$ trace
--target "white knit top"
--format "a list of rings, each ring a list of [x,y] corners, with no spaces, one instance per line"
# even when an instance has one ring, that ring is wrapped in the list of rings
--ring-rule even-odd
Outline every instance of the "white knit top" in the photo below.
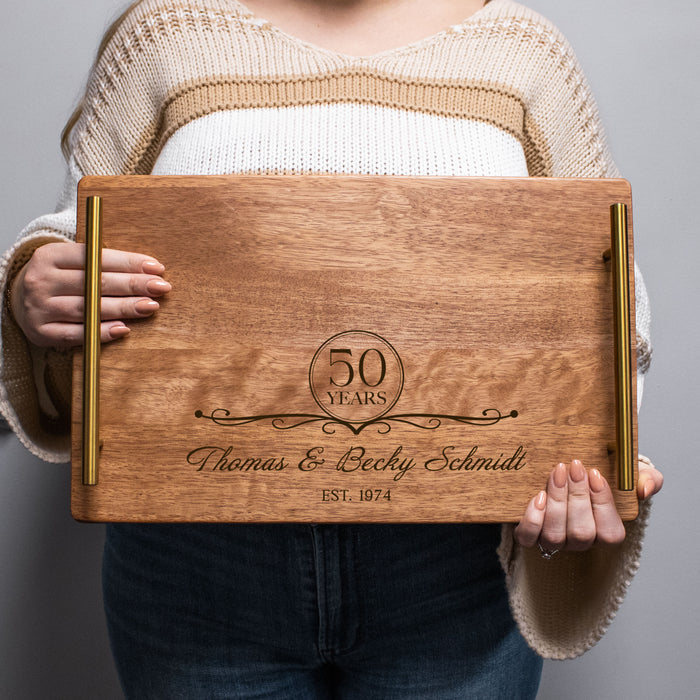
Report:
[[[462,23],[419,42],[367,57],[350,57],[300,41],[248,11],[238,0],[142,0],[127,16],[93,69],[86,93],[83,113],[72,133],[66,184],[57,211],[32,221],[2,261],[3,290],[37,246],[49,241],[75,239],[76,182],[86,174],[149,174],[313,173],[320,174],[618,177],[604,139],[595,104],[571,48],[556,29],[534,12],[510,0],[493,0]],[[511,527],[505,527],[501,554],[514,614],[527,641],[542,655],[559,658],[580,654],[599,639],[615,614],[637,565],[645,514],[630,526],[624,546],[580,554],[561,554],[549,563],[513,546]],[[0,411],[30,450],[47,461],[68,460],[69,355],[30,347],[3,306]],[[643,282],[637,278],[639,367],[646,370],[649,356],[649,316]]]

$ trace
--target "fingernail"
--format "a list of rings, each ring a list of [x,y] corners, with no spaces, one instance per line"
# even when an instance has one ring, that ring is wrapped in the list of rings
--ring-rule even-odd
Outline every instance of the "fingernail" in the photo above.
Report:
[[[173,287],[167,281],[160,279],[153,279],[148,281],[147,286],[147,290],[152,293],[157,294],[161,294],[169,292]]]
[[[602,492],[605,488],[605,481],[600,472],[596,469],[591,469],[589,473],[589,483],[591,488],[594,492],[598,493]]]
[[[110,337],[114,339],[118,339],[124,337],[130,333],[130,329],[126,326],[122,324],[112,326],[109,330]]]
[[[540,491],[537,496],[535,500],[535,506],[538,510],[543,511],[545,510],[547,495],[545,491]]]
[[[643,498],[646,499],[650,497],[653,493],[654,487],[652,480],[648,479],[644,484],[643,489]]]
[[[573,460],[571,464],[570,473],[571,477],[574,482],[582,482],[585,478],[586,473],[582,463],[578,460]]]
[[[135,303],[135,309],[137,313],[144,316],[153,314],[154,312],[158,310],[160,305],[155,301],[151,299],[142,299]]]
[[[163,273],[165,269],[164,265],[156,261],[145,261],[142,266],[143,272],[149,274],[154,274],[159,275]]]
[[[554,470],[553,477],[554,485],[559,488],[561,488],[565,486],[567,482],[567,471],[566,467],[562,462],[556,465]]]

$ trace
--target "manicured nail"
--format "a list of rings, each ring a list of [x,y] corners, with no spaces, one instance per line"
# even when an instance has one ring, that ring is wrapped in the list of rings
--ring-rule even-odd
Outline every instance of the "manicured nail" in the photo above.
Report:
[[[153,279],[148,281],[147,285],[147,289],[150,293],[157,294],[163,294],[169,292],[173,287],[167,281],[160,279]]]
[[[147,274],[152,274],[161,275],[165,271],[165,267],[160,263],[154,260],[155,261],[145,261],[142,266],[143,272]]]
[[[562,462],[556,465],[554,470],[553,477],[554,485],[559,488],[561,488],[565,486],[567,482],[567,468]]]
[[[122,324],[110,327],[109,332],[111,338],[116,339],[122,338],[129,334],[131,330],[126,326]]]
[[[571,464],[570,473],[571,477],[574,482],[582,482],[585,478],[586,473],[582,463],[578,460],[573,460]]]
[[[644,483],[643,490],[643,498],[646,499],[652,495],[654,488],[653,480],[649,479]]]
[[[535,506],[538,510],[543,511],[545,510],[547,495],[545,491],[540,491],[535,499]]]
[[[605,481],[600,472],[596,469],[591,469],[589,473],[589,481],[590,487],[594,492],[598,493],[602,492],[605,488]]]
[[[135,303],[135,310],[139,315],[147,316],[152,314],[159,309],[159,303],[151,299],[142,299]]]

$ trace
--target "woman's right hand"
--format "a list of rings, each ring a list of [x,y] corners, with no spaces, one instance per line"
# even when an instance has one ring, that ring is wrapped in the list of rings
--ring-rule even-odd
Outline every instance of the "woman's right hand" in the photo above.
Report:
[[[12,314],[27,338],[37,346],[64,348],[81,345],[83,341],[84,289],[84,270],[85,248],[83,244],[68,242],[55,242],[38,247],[30,260],[18,274],[13,282],[10,299]],[[152,315],[160,307],[156,299],[170,291],[171,285],[162,278],[165,267],[153,257],[140,254],[104,248],[102,262],[101,341],[106,342],[124,337],[130,332],[123,320],[144,318]]]

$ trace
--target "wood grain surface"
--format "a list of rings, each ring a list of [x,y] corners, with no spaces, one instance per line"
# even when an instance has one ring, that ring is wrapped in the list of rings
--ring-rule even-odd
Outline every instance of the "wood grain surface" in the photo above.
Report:
[[[85,197],[101,195],[104,246],[153,255],[163,263],[173,288],[153,318],[133,323],[129,338],[102,347],[100,386],[100,457],[98,485],[81,485],[81,356],[75,357],[72,509],[77,519],[107,521],[513,522],[519,520],[529,499],[544,487],[553,464],[577,458],[601,471],[615,484],[615,396],[611,270],[602,253],[610,247],[610,205],[621,201],[631,207],[630,185],[622,180],[240,176],[216,177],[146,177],[83,178],[79,188],[79,232],[84,226]],[[637,501],[634,492],[615,492],[624,519],[637,517]]]

